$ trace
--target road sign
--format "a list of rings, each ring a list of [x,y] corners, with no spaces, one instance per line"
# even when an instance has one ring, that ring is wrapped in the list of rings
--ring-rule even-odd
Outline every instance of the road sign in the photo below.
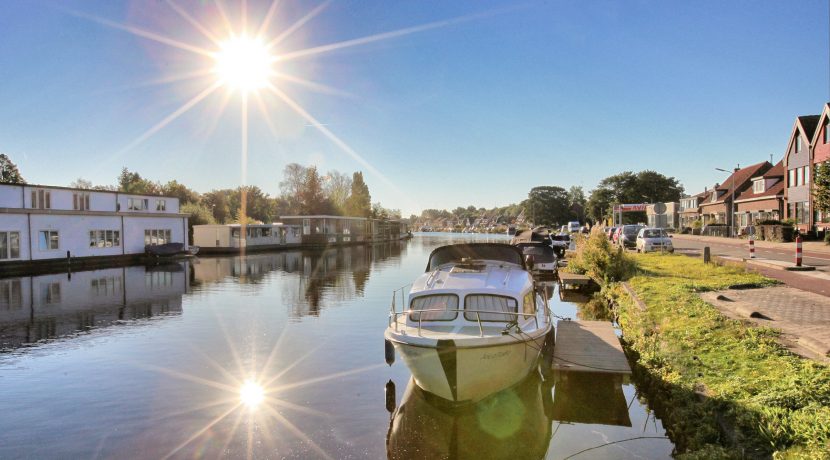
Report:
[[[666,205],[663,203],[658,202],[653,205],[653,210],[655,214],[659,214],[660,215],[665,214],[665,213],[667,209]]]

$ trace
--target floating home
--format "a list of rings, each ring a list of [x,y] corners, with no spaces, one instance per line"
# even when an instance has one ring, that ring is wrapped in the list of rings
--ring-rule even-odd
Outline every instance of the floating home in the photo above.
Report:
[[[223,253],[239,252],[243,247],[248,252],[297,247],[320,247],[400,240],[409,236],[407,225],[401,222],[355,217],[316,215],[314,216],[281,216],[281,223],[265,224],[250,224],[243,226],[239,224],[209,225],[195,225],[193,229],[194,237],[194,244],[200,247],[200,253]]]
[[[179,200],[173,197],[142,195],[118,192],[25,184],[0,184],[0,271],[36,264],[46,265],[71,259],[82,264],[86,261],[130,259],[144,254],[146,245],[159,245],[167,243],[188,243],[188,215],[179,213]]]
[[[301,226],[293,225],[285,225],[281,223],[271,224],[222,224],[194,225],[193,234],[194,245],[200,246],[200,253],[211,253],[238,252],[243,248],[249,251],[281,249],[301,246]]]

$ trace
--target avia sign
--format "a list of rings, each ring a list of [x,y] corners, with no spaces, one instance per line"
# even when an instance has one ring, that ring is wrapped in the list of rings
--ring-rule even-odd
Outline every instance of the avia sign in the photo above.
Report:
[[[627,212],[642,211],[646,211],[646,204],[620,204],[615,206],[615,210],[618,212]]]

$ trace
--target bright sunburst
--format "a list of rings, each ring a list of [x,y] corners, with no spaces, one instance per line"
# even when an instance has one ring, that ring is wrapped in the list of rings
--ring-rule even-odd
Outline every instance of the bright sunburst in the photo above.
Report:
[[[267,46],[259,40],[245,36],[230,38],[220,44],[220,49],[215,55],[215,65],[214,70],[221,84],[243,92],[249,92],[264,88],[268,85],[270,79],[273,75],[272,65],[278,58],[271,54]]]
[[[240,401],[248,407],[252,409],[256,408],[264,399],[265,395],[263,387],[255,381],[249,379],[244,382],[240,389]]]

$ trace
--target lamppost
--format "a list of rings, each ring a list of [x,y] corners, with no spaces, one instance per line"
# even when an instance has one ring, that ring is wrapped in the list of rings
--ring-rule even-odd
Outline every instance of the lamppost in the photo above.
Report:
[[[740,168],[739,163],[736,168],[732,171],[731,180],[732,184],[731,187],[732,191],[731,196],[730,210],[731,214],[730,237],[734,237],[735,235],[734,226],[735,228],[735,214],[734,210],[735,204],[735,174]],[[730,171],[723,169],[719,168],[715,168],[716,170],[721,172],[730,173]],[[717,193],[716,189],[714,193]]]

